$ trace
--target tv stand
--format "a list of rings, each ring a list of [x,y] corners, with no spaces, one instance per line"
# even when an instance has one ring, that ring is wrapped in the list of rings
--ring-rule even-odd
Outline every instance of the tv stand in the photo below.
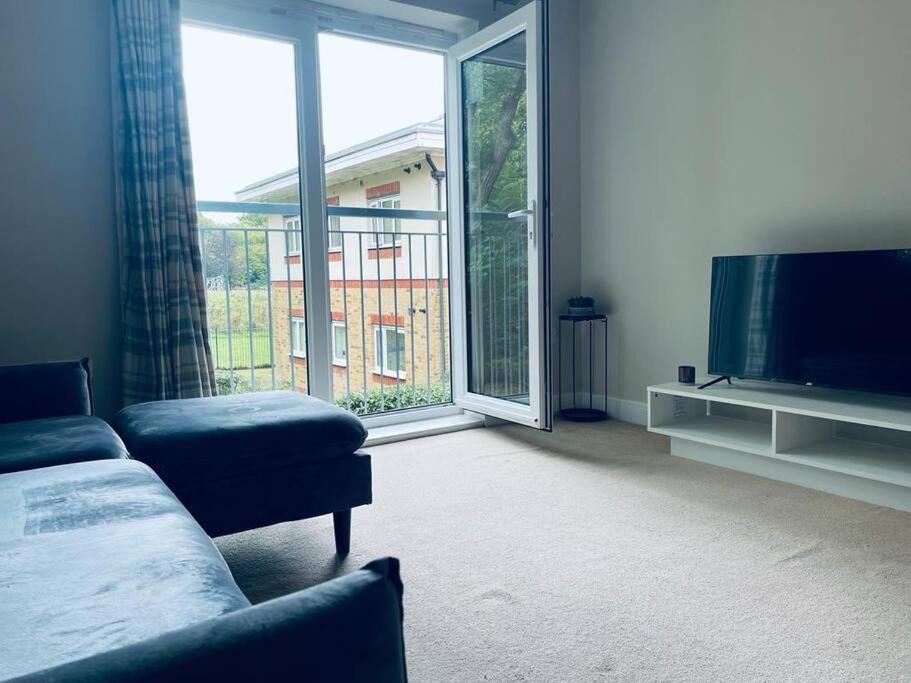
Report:
[[[732,385],[731,377],[726,375],[721,376],[702,384],[697,387],[699,389],[705,389],[725,380],[726,380],[728,385]]]
[[[648,387],[648,431],[669,436],[671,454],[911,512],[911,398],[744,380],[735,384],[722,384],[709,393],[695,386],[672,383]]]

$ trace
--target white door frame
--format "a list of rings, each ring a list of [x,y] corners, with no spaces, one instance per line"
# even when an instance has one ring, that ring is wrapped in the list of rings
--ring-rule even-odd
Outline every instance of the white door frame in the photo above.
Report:
[[[297,92],[298,142],[301,223],[302,227],[302,264],[305,281],[304,296],[307,337],[307,393],[333,403],[331,323],[327,253],[328,242],[320,97],[319,53],[318,40],[320,32],[330,32],[445,54],[445,50],[458,39],[454,33],[345,10],[336,11],[327,5],[302,2],[298,10],[279,15],[268,12],[266,7],[256,2],[225,4],[219,0],[183,0],[182,20],[189,24],[230,32],[278,40],[292,45],[295,52],[295,83]],[[461,409],[451,404],[393,411],[364,417],[365,424],[375,426],[460,414]]]
[[[273,39],[292,44],[294,49],[297,108],[297,127],[302,238],[305,318],[307,331],[307,385],[309,394],[332,402],[331,340],[331,327],[325,323],[330,317],[327,252],[328,246],[324,192],[323,151],[320,120],[318,45],[318,25],[310,18],[273,15],[254,7],[220,5],[204,0],[187,0],[182,7],[182,20],[204,27]]]
[[[472,411],[541,429],[551,429],[551,416],[546,393],[549,389],[547,354],[546,282],[545,257],[549,242],[545,229],[543,137],[543,66],[541,61],[542,27],[540,2],[534,1],[455,45],[448,51],[446,73],[447,155],[448,199],[451,271],[450,286],[453,397],[457,405]],[[526,32],[526,59],[528,137],[527,141],[529,206],[524,208],[528,211],[529,335],[529,406],[470,392],[468,378],[467,291],[465,273],[465,229],[464,222],[462,136],[463,127],[461,63],[522,32]]]

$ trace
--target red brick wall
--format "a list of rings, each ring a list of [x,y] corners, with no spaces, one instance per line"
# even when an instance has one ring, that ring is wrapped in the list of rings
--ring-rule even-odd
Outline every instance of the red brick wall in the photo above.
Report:
[[[400,185],[399,181],[392,182],[377,186],[371,187],[366,189],[366,198],[370,200],[385,196],[400,194]]]

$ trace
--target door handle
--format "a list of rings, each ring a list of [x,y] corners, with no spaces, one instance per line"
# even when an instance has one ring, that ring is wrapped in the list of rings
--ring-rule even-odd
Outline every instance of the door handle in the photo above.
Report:
[[[528,236],[534,246],[536,242],[536,205],[535,200],[530,200],[529,204],[529,208],[514,211],[507,214],[507,218],[510,219],[522,217],[528,217]]]
[[[521,217],[525,216],[529,216],[533,215],[533,209],[523,209],[507,213],[507,219],[512,219]]]

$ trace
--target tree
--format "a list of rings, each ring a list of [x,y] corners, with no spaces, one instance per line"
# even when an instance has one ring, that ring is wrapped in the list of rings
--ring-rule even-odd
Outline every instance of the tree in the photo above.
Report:
[[[268,226],[268,220],[266,214],[243,214],[237,219],[237,224],[244,227],[267,228]]]
[[[528,393],[527,378],[527,320],[522,317],[527,305],[527,241],[524,221],[489,216],[472,218],[468,223],[471,276],[468,281],[474,345],[473,382],[482,392],[497,395],[520,395]],[[472,212],[507,213],[527,206],[527,175],[526,70],[502,61],[479,61],[464,63],[465,97],[468,104],[465,117],[467,202]],[[510,319],[510,325],[496,323]]]
[[[488,206],[493,192],[501,178],[508,156],[515,151],[518,124],[516,120],[520,103],[525,95],[525,70],[517,70],[512,83],[504,92],[503,99],[493,117],[491,138],[489,142],[490,148],[483,173],[478,184],[475,200],[478,206]],[[516,167],[512,165],[500,185],[507,185],[511,187],[516,178]],[[513,195],[514,191],[506,194]]]
[[[526,182],[526,72],[524,68],[485,62],[467,62],[465,80],[466,100],[469,104],[465,123],[467,144],[466,155],[469,206],[476,211],[509,211],[524,207],[527,199]]]
[[[234,223],[219,223],[204,215],[199,215],[198,224],[203,233],[202,246],[206,276],[211,281],[220,277],[229,280],[230,288],[245,286],[249,283],[251,287],[268,286],[268,278],[266,233],[251,229],[264,229],[267,225],[267,217],[263,214],[242,214]]]

